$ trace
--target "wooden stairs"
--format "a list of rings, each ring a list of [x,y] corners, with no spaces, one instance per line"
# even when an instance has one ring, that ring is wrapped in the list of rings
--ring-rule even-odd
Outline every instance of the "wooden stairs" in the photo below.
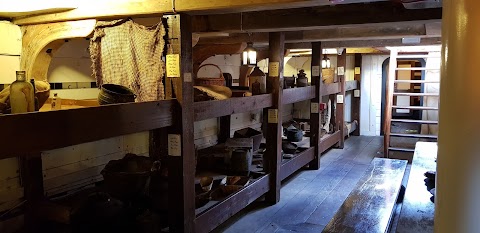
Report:
[[[426,125],[437,125],[439,121],[412,119],[397,119],[393,118],[393,111],[401,110],[416,111],[438,111],[438,106],[402,106],[395,103],[399,96],[410,97],[410,101],[414,98],[419,98],[421,103],[425,103],[426,98],[431,97],[438,97],[440,93],[428,93],[422,92],[425,88],[425,84],[434,83],[439,83],[439,81],[423,80],[403,80],[399,79],[398,71],[418,71],[423,72],[429,70],[439,70],[439,68],[417,67],[398,67],[398,63],[399,59],[410,59],[435,58],[435,56],[423,54],[399,54],[400,51],[395,48],[391,50],[389,69],[386,85],[385,119],[384,128],[384,157],[389,158],[392,151],[403,152],[412,152],[415,150],[410,148],[405,148],[401,146],[392,146],[392,138],[413,138],[422,140],[433,141],[437,141],[437,135],[430,135],[415,133],[404,133],[392,132],[392,124],[399,123]],[[413,86],[421,87],[417,89],[412,88],[408,91],[398,89],[398,84],[409,84]]]

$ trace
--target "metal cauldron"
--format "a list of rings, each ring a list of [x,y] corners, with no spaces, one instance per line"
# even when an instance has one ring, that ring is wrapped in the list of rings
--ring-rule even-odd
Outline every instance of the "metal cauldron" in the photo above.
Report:
[[[126,87],[120,85],[112,84],[103,84],[99,93],[98,98],[99,104],[102,105],[110,104],[123,103],[134,102],[136,97],[136,96],[133,92],[133,91]]]

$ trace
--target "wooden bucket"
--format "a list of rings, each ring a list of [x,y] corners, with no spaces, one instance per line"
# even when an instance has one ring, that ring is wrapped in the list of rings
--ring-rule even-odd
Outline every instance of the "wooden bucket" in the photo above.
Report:
[[[198,77],[198,71],[197,73],[197,77],[196,77],[194,82],[196,86],[205,86],[214,85],[221,86],[225,86],[225,80],[222,72],[219,66],[218,66],[214,64],[204,64],[199,67],[199,71],[202,67],[207,66],[212,66],[216,67],[219,71],[219,77]]]

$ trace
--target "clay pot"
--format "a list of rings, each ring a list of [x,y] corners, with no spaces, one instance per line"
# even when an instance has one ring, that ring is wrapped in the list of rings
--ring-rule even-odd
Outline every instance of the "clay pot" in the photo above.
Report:
[[[291,77],[284,77],[284,89],[293,88],[295,85],[295,77],[293,76]]]
[[[300,70],[298,74],[298,78],[296,80],[296,86],[299,87],[304,87],[308,86],[308,79],[305,74],[303,69],[301,70]]]
[[[150,158],[131,154],[127,154],[125,157],[119,160],[110,160],[101,172],[104,179],[106,190],[112,195],[121,199],[131,199],[137,197],[142,194],[145,188],[147,181],[151,174],[151,170],[153,162]]]

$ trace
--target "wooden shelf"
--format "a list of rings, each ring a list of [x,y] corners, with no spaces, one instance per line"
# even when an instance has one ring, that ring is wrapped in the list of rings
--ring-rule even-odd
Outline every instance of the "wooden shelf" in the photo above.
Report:
[[[397,106],[395,105],[391,107],[394,109],[402,109],[419,110],[430,110],[435,111],[439,110],[438,107],[433,107],[417,106]]]
[[[237,192],[227,197],[227,198],[201,213],[196,216],[195,223],[195,232],[198,233],[209,232],[216,228],[219,225],[235,214],[237,213],[267,192],[269,191],[269,185],[270,177],[269,175],[265,175],[250,184]]]
[[[436,80],[394,80],[394,83],[405,83],[416,84],[433,83],[440,83],[440,81]]]
[[[311,147],[298,154],[294,157],[283,163],[282,163],[280,172],[280,176],[281,180],[283,180],[307,164],[314,159],[314,149],[315,148]]]
[[[341,91],[341,83],[332,83],[330,84],[324,84],[323,83],[321,92],[322,96],[325,96],[340,93]]]
[[[412,138],[429,139],[438,139],[438,136],[436,135],[417,134],[413,134],[397,133],[391,133],[390,136],[393,137],[397,137]]]
[[[325,152],[327,150],[333,146],[340,141],[340,137],[341,137],[340,131],[336,131],[335,133],[323,135],[325,136],[321,138],[321,144],[320,149],[321,147],[321,153]]]
[[[351,91],[357,89],[358,89],[358,81],[354,80],[352,81],[347,81],[345,84],[345,91]]]
[[[391,122],[403,123],[407,123],[422,124],[438,124],[438,121],[426,120],[420,120],[404,119],[391,119]]]
[[[208,119],[213,118],[225,116],[238,113],[246,112],[259,109],[267,108],[272,106],[272,94],[265,94],[248,97],[242,97],[232,98],[225,100],[219,100],[196,102],[194,104],[194,121],[199,121]]]
[[[395,96],[402,96],[419,97],[439,97],[439,93],[408,93],[396,92],[392,94]]]
[[[315,98],[315,86],[309,86],[305,87],[294,88],[284,89],[283,91],[283,95],[282,100],[283,104],[289,104],[303,101],[308,100]]]
[[[418,71],[435,70],[440,70],[440,68],[435,68],[419,67],[411,67],[407,68],[397,68],[394,70],[403,71]]]
[[[151,130],[166,127],[172,125],[172,108],[176,100],[163,100],[161,101],[110,105],[94,107],[64,110],[5,115],[0,116],[0,125],[2,125],[2,134],[7,135],[6,137],[2,137],[2,152],[0,155],[0,159],[18,156],[24,156],[25,154],[60,148],[122,135]]]

